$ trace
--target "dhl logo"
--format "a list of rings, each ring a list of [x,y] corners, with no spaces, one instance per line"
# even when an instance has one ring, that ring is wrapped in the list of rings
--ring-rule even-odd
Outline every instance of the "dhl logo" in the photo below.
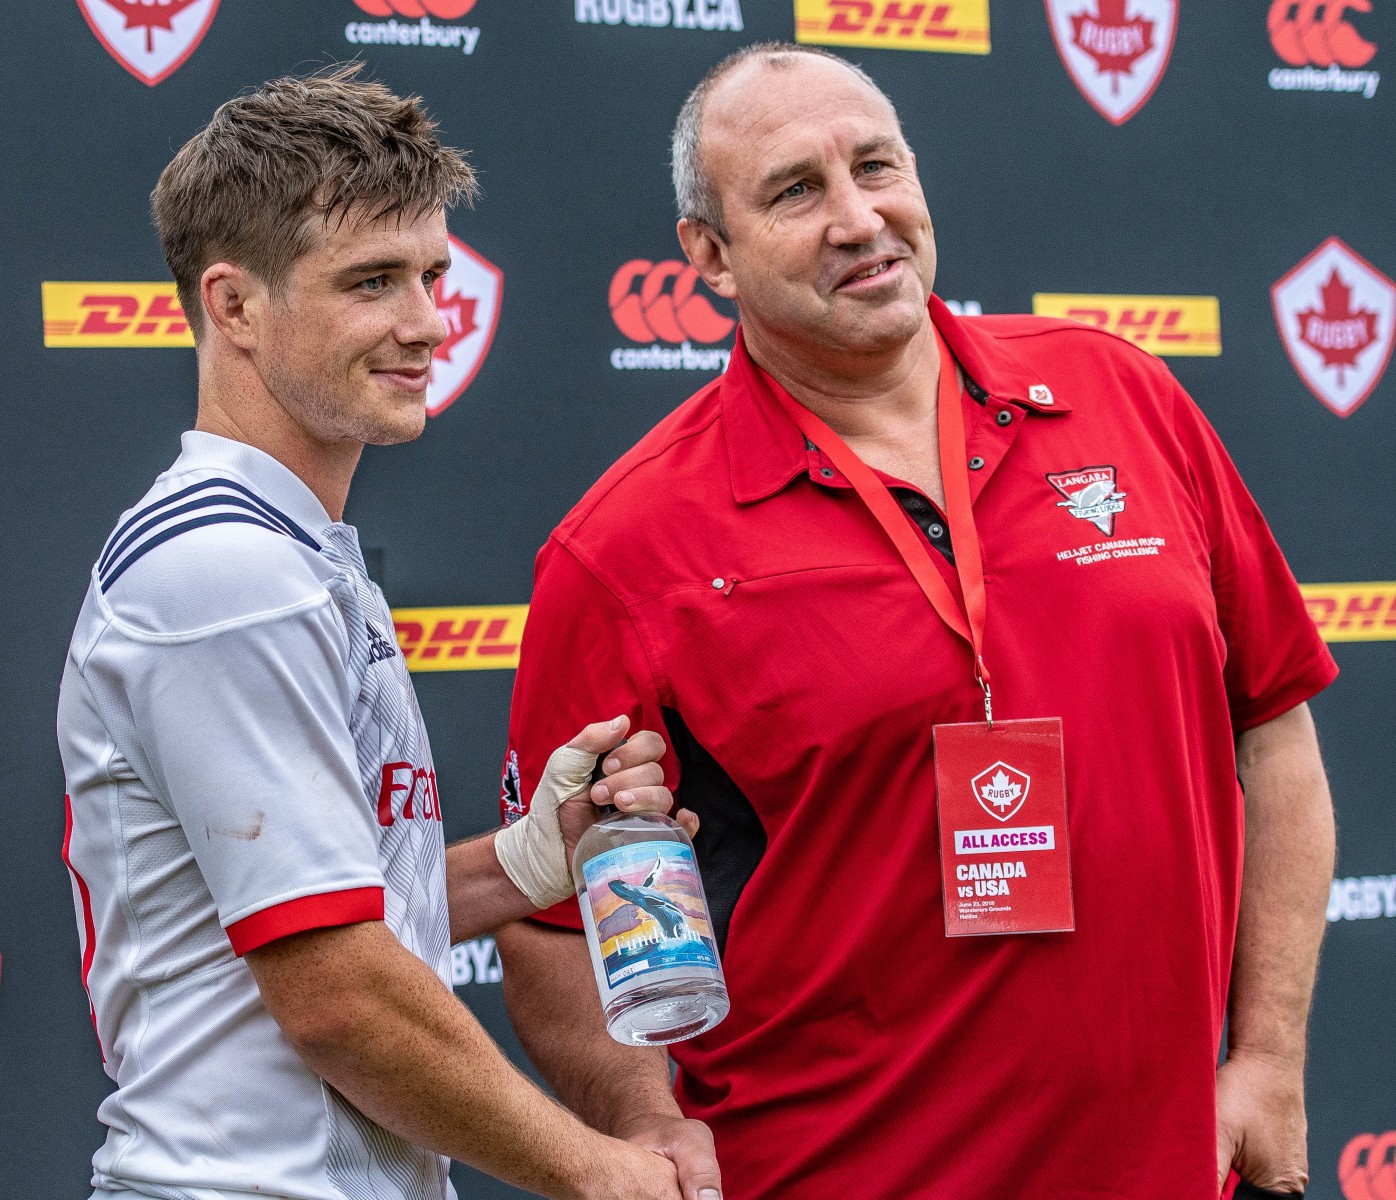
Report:
[[[519,651],[528,605],[397,608],[393,612],[396,635],[408,669],[414,672],[483,669],[517,669]],[[1391,582],[1299,585],[1309,613],[1325,642],[1396,640],[1396,581]]]
[[[1309,614],[1325,642],[1396,640],[1396,582],[1373,582],[1336,584],[1300,584]]]
[[[894,49],[989,54],[989,0],[806,0],[795,0],[795,33],[797,42],[841,46],[859,46]]]
[[[195,342],[177,296],[174,283],[130,283],[46,282],[41,285],[45,347],[191,347]]]
[[[1160,296],[1092,295],[1040,293],[1033,296],[1033,312],[1037,315],[1068,319],[1105,329],[1129,340],[1156,356],[1217,356],[1221,354],[1219,299],[1209,296]]]
[[[394,609],[393,614],[396,635],[408,669],[414,672],[483,669],[512,669],[518,667],[520,642],[528,609],[528,605],[505,605]]]

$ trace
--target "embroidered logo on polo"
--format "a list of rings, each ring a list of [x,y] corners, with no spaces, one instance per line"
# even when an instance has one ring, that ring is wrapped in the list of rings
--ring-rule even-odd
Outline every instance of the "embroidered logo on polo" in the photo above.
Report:
[[[398,653],[397,647],[371,621],[365,620],[366,629],[370,646],[369,665],[395,657]]]
[[[1057,506],[1066,509],[1075,518],[1089,521],[1107,536],[1113,536],[1116,515],[1124,511],[1126,493],[1117,489],[1116,468],[1112,465],[1085,467],[1066,472],[1046,474],[1046,479],[1064,499],[1057,502]]]
[[[501,782],[501,808],[504,825],[511,825],[526,814],[526,807],[522,801],[521,792],[518,756],[514,749],[510,749],[507,754],[505,766]]]
[[[1000,760],[970,780],[976,800],[991,816],[1000,821],[1007,821],[1021,809],[1027,798],[1031,785],[1031,777],[1026,773]]]

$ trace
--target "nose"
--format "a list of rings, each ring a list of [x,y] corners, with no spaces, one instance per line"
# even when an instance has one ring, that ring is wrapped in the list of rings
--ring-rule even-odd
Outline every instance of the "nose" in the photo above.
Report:
[[[402,345],[425,344],[433,350],[447,338],[447,330],[445,320],[438,306],[437,292],[442,287],[439,278],[431,290],[419,287],[407,289],[410,295],[400,316],[396,332],[397,339]]]
[[[877,209],[874,195],[859,187],[853,178],[845,177],[828,186],[828,239],[831,245],[863,245],[873,242],[887,224]]]

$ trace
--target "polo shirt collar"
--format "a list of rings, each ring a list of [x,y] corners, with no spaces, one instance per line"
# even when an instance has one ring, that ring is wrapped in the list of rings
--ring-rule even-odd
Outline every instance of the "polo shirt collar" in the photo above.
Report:
[[[721,383],[722,408],[734,499],[744,505],[772,497],[810,467],[804,437],[776,398],[774,390],[782,386],[751,358],[739,323],[733,352]],[[1043,414],[1067,413],[1071,405],[1056,395],[998,339],[952,313],[937,296],[929,296],[928,314],[967,376],[987,394]]]
[[[249,444],[202,431],[187,431],[181,437],[182,452],[174,470],[193,469],[223,471],[248,484],[264,499],[307,531],[322,531],[335,524],[315,494],[296,474],[274,457]]]

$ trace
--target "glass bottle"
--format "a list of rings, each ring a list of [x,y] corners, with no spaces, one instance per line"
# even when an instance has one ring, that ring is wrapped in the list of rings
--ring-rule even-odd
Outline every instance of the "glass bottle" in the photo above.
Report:
[[[615,813],[598,820],[581,838],[574,854],[572,870],[594,970],[609,1034],[623,1044],[660,1045],[692,1038],[715,1026],[729,1013],[729,1002],[710,915],[690,838],[676,822],[656,813]]]

